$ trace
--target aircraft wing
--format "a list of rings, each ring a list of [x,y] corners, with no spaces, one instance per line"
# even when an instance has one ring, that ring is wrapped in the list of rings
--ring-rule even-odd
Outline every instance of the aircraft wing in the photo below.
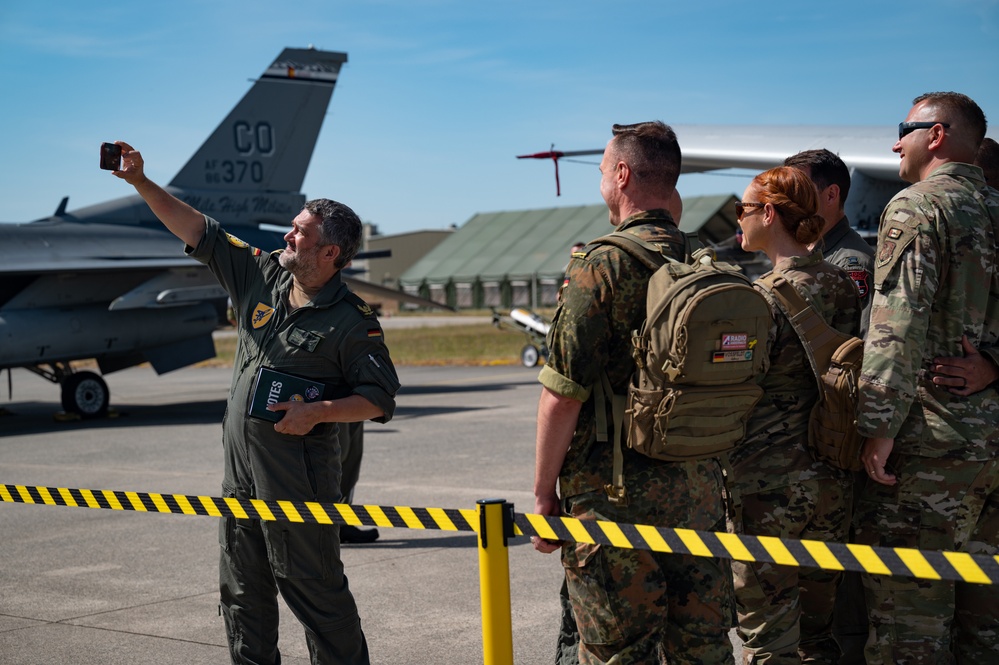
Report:
[[[892,128],[873,126],[848,126],[674,125],[683,153],[682,173],[693,173],[735,168],[765,170],[781,164],[786,157],[804,150],[825,148],[839,155],[849,167],[874,178],[901,181],[898,176],[899,159],[891,150],[895,140]],[[550,159],[558,160],[563,157],[603,154],[603,149],[556,151],[553,146],[551,151],[522,155],[517,158]]]
[[[359,294],[400,301],[424,307],[456,311],[455,309],[446,305],[402,291],[345,275],[342,280],[353,290]]]
[[[673,125],[682,150],[682,173],[697,173],[729,169],[746,169],[759,172],[780,165],[786,157],[804,150],[825,148],[840,156],[851,172],[851,191],[846,204],[846,213],[854,226],[869,234],[875,229],[881,212],[891,197],[906,185],[898,176],[899,158],[891,151],[897,137],[894,126],[719,125]],[[556,185],[558,188],[558,161],[561,157],[603,154],[603,149],[558,151],[553,147],[550,151],[517,156],[518,158],[551,159],[555,162]],[[682,195],[683,183],[682,179],[679,186]]]
[[[679,125],[674,127],[680,142],[683,158],[683,173],[702,172],[731,168],[743,168],[761,171],[780,165],[786,157],[804,150],[825,148],[836,154],[851,168],[872,178],[902,182],[898,176],[899,159],[891,150],[897,138],[894,127],[864,126],[765,126],[735,125],[731,126]]]

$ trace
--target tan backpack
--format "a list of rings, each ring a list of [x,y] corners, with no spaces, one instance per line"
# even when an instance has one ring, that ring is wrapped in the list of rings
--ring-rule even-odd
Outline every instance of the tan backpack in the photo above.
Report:
[[[775,271],[757,282],[774,295],[779,307],[792,325],[802,343],[819,387],[819,397],[810,414],[808,437],[809,447],[816,458],[837,468],[852,471],[861,471],[860,450],[864,440],[857,431],[858,382],[863,358],[863,340],[838,331],[827,324],[821,315],[814,310],[783,275]]]
[[[658,247],[629,234],[612,233],[593,242],[618,246],[655,271],[649,281],[646,308],[647,317],[640,331],[633,332],[633,356],[637,366],[626,396],[613,395],[615,445],[613,484],[605,488],[613,501],[627,501],[623,480],[623,457],[619,438],[623,433],[627,446],[654,459],[673,461],[695,460],[723,455],[744,438],[749,414],[764,394],[756,379],[765,370],[767,358],[766,342],[771,319],[769,304],[736,266],[715,261],[707,248],[694,252],[688,264],[663,255]],[[605,375],[596,391],[598,403],[613,391]],[[598,407],[598,432],[607,432],[599,421],[605,409]]]

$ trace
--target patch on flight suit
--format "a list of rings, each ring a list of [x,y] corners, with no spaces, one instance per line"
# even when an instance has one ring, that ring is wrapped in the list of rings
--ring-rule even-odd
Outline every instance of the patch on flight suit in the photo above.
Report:
[[[383,336],[383,334],[380,328],[374,328],[368,330],[367,334],[368,338],[379,338]]]
[[[364,301],[360,301],[354,304],[364,317],[373,316],[374,313],[370,306],[363,302]]]
[[[865,297],[869,292],[868,277],[867,271],[862,270],[858,271],[849,271],[850,276],[858,287],[859,294],[861,298]]]
[[[902,229],[895,227],[891,227],[887,233],[887,237],[891,239],[896,240],[901,237],[902,233],[903,233]]]
[[[273,316],[275,309],[261,302],[259,302],[254,308],[251,315],[251,325],[253,329],[259,329],[265,326]]]
[[[235,247],[242,249],[246,249],[250,247],[248,243],[228,233],[225,233],[229,243]]]
[[[291,330],[288,340],[290,344],[303,349],[309,352],[314,352],[318,345],[322,341],[323,336],[315,332],[305,330],[301,328],[296,327]]]

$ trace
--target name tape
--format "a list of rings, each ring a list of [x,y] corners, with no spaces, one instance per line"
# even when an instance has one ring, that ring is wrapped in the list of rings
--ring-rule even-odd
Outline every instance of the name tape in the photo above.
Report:
[[[652,526],[514,513],[514,535],[690,555],[844,571],[849,570],[881,575],[999,585],[999,556],[953,552],[867,546]],[[477,510],[278,501],[122,491],[60,488],[0,484],[0,498],[2,502],[116,510],[309,523],[452,531],[479,532],[479,515]]]

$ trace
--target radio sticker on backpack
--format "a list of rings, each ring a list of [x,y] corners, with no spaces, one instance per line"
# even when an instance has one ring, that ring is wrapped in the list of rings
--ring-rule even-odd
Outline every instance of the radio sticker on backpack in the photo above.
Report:
[[[722,335],[720,347],[722,351],[726,351],[745,350],[749,348],[748,337],[748,333],[728,333]]]

